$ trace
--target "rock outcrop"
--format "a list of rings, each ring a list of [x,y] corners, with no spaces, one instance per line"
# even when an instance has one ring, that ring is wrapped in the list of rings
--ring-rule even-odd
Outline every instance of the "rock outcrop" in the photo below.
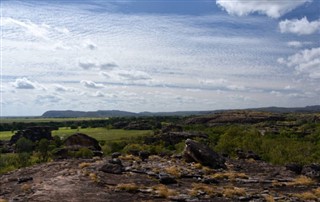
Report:
[[[184,153],[184,156],[187,161],[192,161],[197,162],[205,166],[207,166],[216,169],[223,168],[221,169],[226,169],[225,160],[222,156],[215,152],[207,146],[193,140],[189,139],[187,139],[185,143],[186,143],[185,149],[183,153]]]
[[[87,148],[93,151],[101,151],[101,148],[98,141],[95,139],[85,134],[79,133],[77,133],[70,136],[63,142],[63,146],[66,148],[73,150],[77,150],[81,148]]]
[[[24,130],[20,130],[18,131],[11,137],[10,142],[11,145],[16,143],[19,139],[23,137],[32,141],[33,142],[40,141],[41,139],[45,139],[52,140],[53,138],[51,134],[51,131],[55,129],[51,127],[41,126],[37,126],[35,127],[30,127]]]

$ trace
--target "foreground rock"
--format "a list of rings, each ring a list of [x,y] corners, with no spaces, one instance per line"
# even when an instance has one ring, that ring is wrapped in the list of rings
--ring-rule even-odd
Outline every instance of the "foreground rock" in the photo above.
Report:
[[[208,166],[215,169],[220,169],[218,168],[226,169],[225,161],[223,157],[222,157],[207,146],[193,140],[188,139],[187,141],[186,139],[186,144],[184,152],[184,157],[185,157],[187,161],[192,161],[197,162],[205,166]]]
[[[109,158],[103,159],[70,159],[51,162],[17,170],[0,176],[0,202],[3,198],[7,201],[35,202],[50,201],[67,202],[71,201],[82,202],[93,201],[91,202],[136,201],[228,201],[297,201],[317,201],[317,191],[320,184],[285,169],[285,167],[273,166],[264,162],[243,159],[235,160],[227,159],[228,170],[208,168],[192,162],[187,164],[184,159],[168,157],[150,156],[147,161],[142,161],[137,157],[128,155],[113,159]],[[116,174],[102,171],[101,167],[108,167],[112,165],[125,168],[121,173]],[[121,159],[121,166],[119,161],[115,159]],[[308,195],[308,199],[303,198]]]

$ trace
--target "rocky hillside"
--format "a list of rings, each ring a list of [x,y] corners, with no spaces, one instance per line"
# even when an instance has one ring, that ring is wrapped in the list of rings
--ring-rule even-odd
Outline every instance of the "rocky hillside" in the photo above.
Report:
[[[113,154],[113,157],[88,159],[70,159],[51,162],[17,170],[0,176],[0,201],[54,201],[65,202],[74,201],[78,202],[85,201],[158,201],[309,201],[317,201],[320,196],[319,179],[313,179],[288,170],[284,167],[274,166],[258,160],[248,159],[240,159],[236,160],[226,159],[224,168],[213,168],[194,162],[189,162],[181,155],[166,157],[142,155],[138,156]]]

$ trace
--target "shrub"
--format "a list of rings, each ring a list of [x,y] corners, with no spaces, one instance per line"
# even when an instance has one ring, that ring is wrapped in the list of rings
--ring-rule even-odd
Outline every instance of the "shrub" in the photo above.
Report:
[[[94,155],[92,151],[90,149],[86,148],[80,148],[79,151],[75,152],[75,157],[80,158],[92,158]]]
[[[33,151],[34,143],[30,140],[23,137],[19,139],[16,143],[16,148],[17,152],[22,153],[22,152],[26,152],[29,153]]]

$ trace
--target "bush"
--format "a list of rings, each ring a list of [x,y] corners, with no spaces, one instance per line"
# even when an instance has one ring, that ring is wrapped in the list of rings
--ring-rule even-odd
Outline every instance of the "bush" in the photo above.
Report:
[[[19,139],[16,143],[16,151],[19,153],[25,152],[28,153],[32,152],[34,147],[34,143],[30,140],[23,137]]]
[[[79,151],[75,152],[75,157],[80,158],[92,158],[94,155],[92,151],[90,149],[86,148],[80,148]]]

